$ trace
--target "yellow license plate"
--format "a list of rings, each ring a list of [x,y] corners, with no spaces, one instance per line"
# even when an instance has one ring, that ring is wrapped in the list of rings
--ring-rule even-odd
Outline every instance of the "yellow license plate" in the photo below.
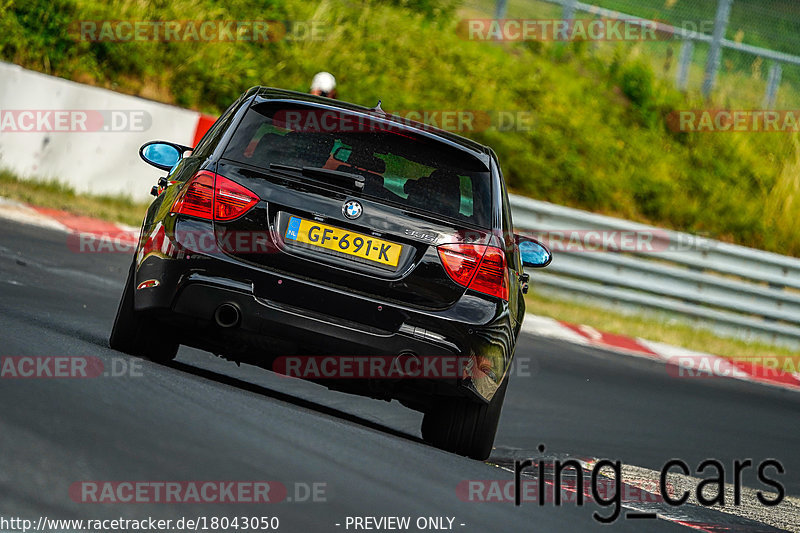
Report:
[[[287,239],[365,259],[394,267],[398,264],[403,245],[390,242],[367,235],[342,229],[292,216],[289,221],[285,237]]]

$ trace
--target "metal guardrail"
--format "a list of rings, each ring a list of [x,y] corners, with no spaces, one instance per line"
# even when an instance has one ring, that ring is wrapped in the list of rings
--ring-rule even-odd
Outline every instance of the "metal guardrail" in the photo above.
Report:
[[[687,29],[674,26],[658,21],[650,20],[597,6],[589,3],[579,2],[572,0],[544,0],[550,3],[556,4],[568,9],[582,11],[597,16],[623,20],[630,24],[639,24],[654,28],[656,31],[699,42],[712,43],[714,39],[713,36]],[[722,46],[777,61],[800,65],[800,56],[738,42],[722,37],[720,41]]]
[[[543,271],[531,271],[533,285],[663,311],[709,322],[743,334],[791,346],[800,346],[800,259],[721,242],[685,233],[677,232],[512,195],[511,202],[516,232],[542,237],[554,252],[553,263]],[[622,233],[631,238],[629,246],[620,245]]]
[[[764,100],[764,107],[772,107],[782,78],[782,64],[800,65],[800,56],[743,43],[725,38],[726,30],[733,0],[717,0],[717,10],[714,22],[714,30],[712,35],[694,31],[608,9],[576,0],[543,0],[549,3],[562,6],[564,19],[572,19],[576,10],[596,16],[626,21],[627,23],[654,27],[658,32],[671,35],[682,40],[678,72],[677,87],[682,90],[686,90],[689,64],[693,55],[695,42],[702,42],[710,45],[709,57],[707,58],[702,90],[705,97],[709,96],[715,84],[722,56],[722,49],[726,48],[764,58],[772,62],[769,73]],[[497,0],[496,4],[495,17],[499,19],[505,18],[507,0]]]

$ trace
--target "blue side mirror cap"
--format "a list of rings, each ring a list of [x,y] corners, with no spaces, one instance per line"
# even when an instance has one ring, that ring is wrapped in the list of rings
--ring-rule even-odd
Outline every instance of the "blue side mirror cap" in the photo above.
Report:
[[[157,168],[164,170],[170,170],[179,162],[183,155],[183,151],[181,146],[169,143],[158,141],[154,141],[145,144],[140,149],[140,156],[144,161]]]
[[[521,258],[525,267],[541,268],[547,266],[552,260],[552,253],[542,244],[534,240],[530,240],[526,238],[521,240],[519,247]]]

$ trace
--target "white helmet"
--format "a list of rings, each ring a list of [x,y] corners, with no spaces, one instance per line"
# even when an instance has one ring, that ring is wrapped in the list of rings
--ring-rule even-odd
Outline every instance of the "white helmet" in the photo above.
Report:
[[[318,92],[324,94],[330,94],[336,87],[336,81],[333,75],[328,72],[323,71],[318,73],[313,77],[311,87],[310,89],[312,93]]]

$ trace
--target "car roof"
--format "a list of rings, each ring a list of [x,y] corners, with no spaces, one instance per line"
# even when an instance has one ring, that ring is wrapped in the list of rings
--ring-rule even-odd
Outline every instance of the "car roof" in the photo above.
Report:
[[[474,153],[483,159],[493,153],[488,147],[469,139],[429,125],[384,112],[380,119],[400,125],[408,129],[417,131],[440,138]],[[289,99],[314,104],[319,104],[340,109],[362,113],[375,113],[374,109],[343,101],[299,92],[261,86],[256,88],[256,95],[261,98],[278,100]]]

